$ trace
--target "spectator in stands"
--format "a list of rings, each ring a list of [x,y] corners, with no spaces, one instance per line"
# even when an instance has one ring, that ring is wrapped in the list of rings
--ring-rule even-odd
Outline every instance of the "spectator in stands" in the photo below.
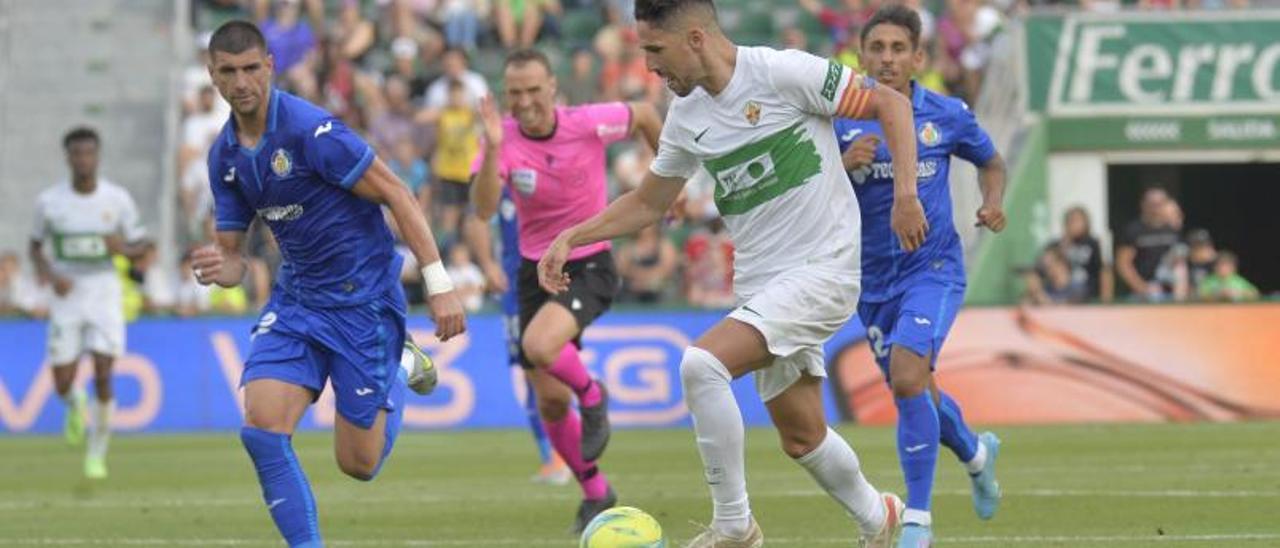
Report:
[[[716,218],[692,233],[686,242],[684,250],[686,299],[691,305],[704,308],[726,308],[732,306],[735,300],[732,283],[732,268],[733,245],[724,230],[724,225],[722,219]]]
[[[567,105],[577,105],[595,101],[598,94],[599,86],[595,72],[595,57],[591,50],[586,48],[577,48],[572,52],[571,63],[571,71],[567,78],[559,81],[557,86],[562,95],[562,101]]]
[[[389,156],[388,167],[407,185],[417,198],[424,211],[429,210],[432,198],[429,183],[431,175],[429,165],[420,155],[412,139],[404,139],[394,145]]]
[[[809,51],[807,34],[801,29],[795,26],[789,26],[781,30],[779,42],[783,49],[793,49],[803,51]]]
[[[441,7],[441,18],[443,19],[446,44],[450,47],[460,48],[469,51],[477,49],[480,20],[479,10],[480,10],[479,0],[445,0]]]
[[[559,38],[558,18],[562,15],[562,8],[558,0],[496,0],[494,8],[495,23],[501,44],[508,49],[526,48],[530,47],[541,38]]]
[[[1259,296],[1259,290],[1251,283],[1238,273],[1238,260],[1236,255],[1229,251],[1223,251],[1218,254],[1213,274],[1205,278],[1199,289],[1199,295],[1201,299],[1209,301],[1237,302],[1257,300]]]
[[[261,23],[261,29],[274,60],[274,70],[285,86],[300,96],[319,103],[318,88],[315,75],[316,71],[315,53],[318,42],[311,26],[300,18],[300,0],[277,0],[273,15]]]
[[[337,45],[339,54],[345,59],[358,63],[365,59],[366,55],[372,50],[377,38],[377,32],[376,25],[364,17],[360,9],[360,3],[356,0],[343,0],[331,39]]]
[[[981,82],[981,75],[990,59],[991,47],[989,42],[1002,23],[1000,14],[998,10],[977,0],[948,0],[946,13],[937,26],[937,32],[940,43],[940,65],[949,88],[955,93],[971,101],[976,98]]]
[[[806,11],[819,20],[828,31],[833,45],[834,57],[837,61],[856,69],[860,69],[858,59],[859,35],[861,28],[869,19],[874,12],[876,6],[868,6],[861,0],[842,0],[841,9],[830,8],[822,4],[821,0],[800,0],[800,6]],[[877,6],[880,2],[874,2]]]
[[[1215,268],[1218,254],[1208,230],[1199,228],[1188,231],[1186,241],[1188,247],[1187,264],[1189,282],[1192,294],[1196,294],[1206,278],[1212,274]]]
[[[1063,217],[1063,236],[1049,244],[1046,249],[1055,248],[1061,252],[1069,267],[1072,281],[1082,284],[1085,289],[1085,299],[1110,302],[1114,294],[1114,280],[1109,266],[1105,261],[1099,241],[1092,235],[1089,215],[1083,207],[1076,206],[1067,210]],[[1045,262],[1041,257],[1040,262]]]
[[[0,315],[9,315],[19,311],[16,301],[16,291],[21,273],[21,266],[17,254],[10,250],[0,254]]]
[[[1037,267],[1024,275],[1027,289],[1024,302],[1035,305],[1062,304],[1074,304],[1084,302],[1088,296],[1088,289],[1083,280],[1076,279],[1073,275],[1071,265],[1061,247],[1053,246],[1045,249],[1038,262]]]
[[[469,249],[464,245],[452,245],[448,253],[449,259],[446,270],[454,284],[459,299],[467,311],[472,312],[480,310],[483,305],[486,279],[480,268],[472,261]]]
[[[384,89],[371,91],[368,103],[369,111],[369,130],[374,146],[387,157],[392,154],[396,145],[405,141],[416,142],[420,136],[415,133],[415,117],[417,113],[410,100],[408,83],[398,75],[386,77]]]
[[[485,78],[480,74],[469,69],[467,55],[463,50],[456,48],[450,48],[444,52],[441,61],[443,74],[429,85],[425,93],[424,106],[428,109],[440,109],[445,107],[449,98],[449,82],[453,80],[461,81],[466,92],[465,98],[468,106],[477,109],[480,99],[490,92]]]
[[[225,115],[216,111],[217,94],[210,84],[199,91],[196,107],[183,122],[177,164],[180,185],[179,198],[185,222],[184,235],[186,240],[197,241],[209,241],[213,236],[204,232],[207,219],[212,207],[212,196],[209,186],[207,159],[209,149],[219,134],[227,119]]]
[[[669,286],[677,267],[678,254],[674,245],[663,236],[659,223],[649,225],[638,232],[635,239],[622,247],[617,256],[618,274],[622,281],[621,300],[649,304],[657,303],[662,299],[665,288]]]
[[[39,319],[47,318],[48,307],[53,294],[51,283],[40,281],[37,275],[31,269],[24,269],[19,255],[11,250],[0,254],[0,315],[9,314],[24,314]]]
[[[1172,227],[1167,212],[1166,205],[1171,199],[1165,190],[1158,188],[1150,188],[1143,195],[1140,208],[1140,218],[1130,223],[1122,232],[1116,254],[1116,270],[1133,298],[1140,300],[1159,300],[1166,297],[1165,291],[1156,280],[1156,272],[1164,256],[1178,243],[1179,237],[1178,231]]]
[[[459,232],[463,212],[469,200],[472,163],[479,152],[479,141],[476,112],[470,105],[466,89],[461,81],[452,79],[448,82],[449,98],[443,109],[430,110],[418,118],[436,126],[436,145],[432,163],[437,181],[432,197],[433,202],[440,206],[439,229],[439,239],[447,246],[454,241]]]
[[[601,100],[606,101],[643,101],[655,104],[663,102],[665,92],[662,79],[648,69],[638,36],[634,28],[624,28],[614,33],[603,31],[597,37],[597,48],[603,60],[601,72]]]

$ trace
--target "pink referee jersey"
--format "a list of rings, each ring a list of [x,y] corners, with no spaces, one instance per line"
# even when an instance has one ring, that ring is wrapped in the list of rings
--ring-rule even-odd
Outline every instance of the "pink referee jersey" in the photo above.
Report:
[[[542,138],[533,138],[523,134],[513,117],[504,118],[504,139],[498,161],[499,178],[509,187],[516,207],[520,253],[526,259],[538,261],[560,233],[602,211],[608,202],[606,146],[627,137],[630,120],[630,109],[625,103],[615,102],[556,108],[556,125],[552,135]],[[572,250],[568,259],[574,260],[610,249],[611,243],[605,241]],[[472,174],[478,173],[484,160],[483,148],[472,165]]]

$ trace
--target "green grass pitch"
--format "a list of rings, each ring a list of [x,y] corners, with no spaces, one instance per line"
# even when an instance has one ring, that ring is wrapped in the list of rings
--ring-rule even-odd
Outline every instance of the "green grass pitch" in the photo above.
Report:
[[[1018,427],[997,429],[1005,441],[998,473],[1006,495],[1000,512],[992,522],[979,522],[970,507],[967,477],[948,452],[941,454],[934,510],[935,528],[939,546],[1280,546],[1280,422],[1231,424]],[[82,452],[51,437],[0,437],[0,546],[279,546],[237,435],[227,434],[115,436],[110,456],[111,478],[91,484],[80,478]],[[553,487],[530,484],[536,453],[524,431],[405,432],[381,477],[369,484],[342,477],[333,462],[330,436],[317,433],[299,435],[295,441],[316,492],[322,530],[330,546],[575,546],[567,531],[579,495],[576,486]],[[617,432],[602,464],[626,505],[642,507],[660,520],[673,547],[688,539],[710,515],[710,504],[690,430],[626,430]],[[853,546],[853,525],[796,464],[780,453],[772,429],[748,431],[748,480],[754,510],[766,534],[766,546]],[[882,489],[902,490],[892,429],[847,427],[840,430],[855,447],[872,482]]]

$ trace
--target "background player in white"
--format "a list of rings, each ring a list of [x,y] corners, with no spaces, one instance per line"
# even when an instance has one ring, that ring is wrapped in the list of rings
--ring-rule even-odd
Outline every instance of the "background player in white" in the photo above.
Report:
[[[649,68],[662,76],[678,97],[670,108],[655,162],[639,188],[617,199],[601,214],[561,234],[540,261],[540,281],[550,291],[563,291],[569,284],[562,267],[571,248],[633,232],[658,220],[676,198],[685,180],[701,166],[716,180],[715,200],[735,244],[735,292],[740,306],[687,349],[681,364],[682,385],[714,502],[714,522],[689,546],[752,547],[763,545],[763,535],[750,512],[745,481],[742,420],[729,381],[755,370],[757,387],[781,436],[782,447],[856,520],[863,538],[875,546],[886,546],[893,537],[902,503],[895,495],[878,493],[863,477],[856,454],[845,441],[825,424],[820,389],[825,372],[822,345],[854,313],[860,289],[859,219],[854,195],[840,162],[831,117],[877,117],[884,127],[898,177],[893,226],[907,249],[920,245],[927,227],[915,192],[916,153],[910,104],[901,95],[856,74],[844,66],[801,52],[735,46],[719,29],[711,0],[638,0],[636,6],[639,34]]]
[[[134,260],[150,249],[133,200],[126,190],[98,176],[101,140],[92,128],[76,128],[65,135],[63,142],[72,179],[40,192],[35,205],[35,217],[29,252],[41,280],[52,284],[55,294],[50,304],[47,357],[50,362],[56,391],[66,406],[65,436],[75,446],[84,440],[84,393],[73,388],[79,359],[85,353],[92,354],[96,398],[92,409],[93,424],[83,466],[86,477],[100,479],[108,476],[105,461],[110,432],[109,425],[114,403],[111,372],[114,360],[122,354],[125,346],[125,325],[121,284],[111,258],[118,253]],[[43,245],[48,240],[51,261]]]

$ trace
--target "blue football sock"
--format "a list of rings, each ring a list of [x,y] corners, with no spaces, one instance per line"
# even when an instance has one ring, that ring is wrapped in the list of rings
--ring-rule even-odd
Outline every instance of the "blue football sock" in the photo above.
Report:
[[[322,547],[315,503],[308,480],[301,468],[291,445],[291,436],[244,426],[241,430],[241,439],[254,464],[268,509],[279,531],[291,547]]]
[[[907,486],[907,509],[928,512],[930,508],[932,489],[938,452],[939,430],[939,419],[937,410],[930,394],[926,391],[918,395],[903,399],[895,399],[899,415],[897,431],[897,445],[900,462]]]
[[[532,383],[526,379],[525,384],[526,392],[525,405],[525,409],[530,428],[539,452],[540,463],[547,464],[552,461],[551,445],[548,437],[544,429],[540,415],[537,406],[537,401],[533,389]]]
[[[938,412],[942,444],[949,448],[963,464],[972,460],[976,454],[978,439],[965,422],[960,405],[944,392],[939,391],[940,401]]]
[[[376,477],[387,460],[393,448],[402,424],[407,386],[407,374],[404,369],[398,367],[398,373],[388,392],[388,400],[392,409],[387,411],[384,434],[385,438],[383,450],[378,463],[373,470],[373,477]]]

